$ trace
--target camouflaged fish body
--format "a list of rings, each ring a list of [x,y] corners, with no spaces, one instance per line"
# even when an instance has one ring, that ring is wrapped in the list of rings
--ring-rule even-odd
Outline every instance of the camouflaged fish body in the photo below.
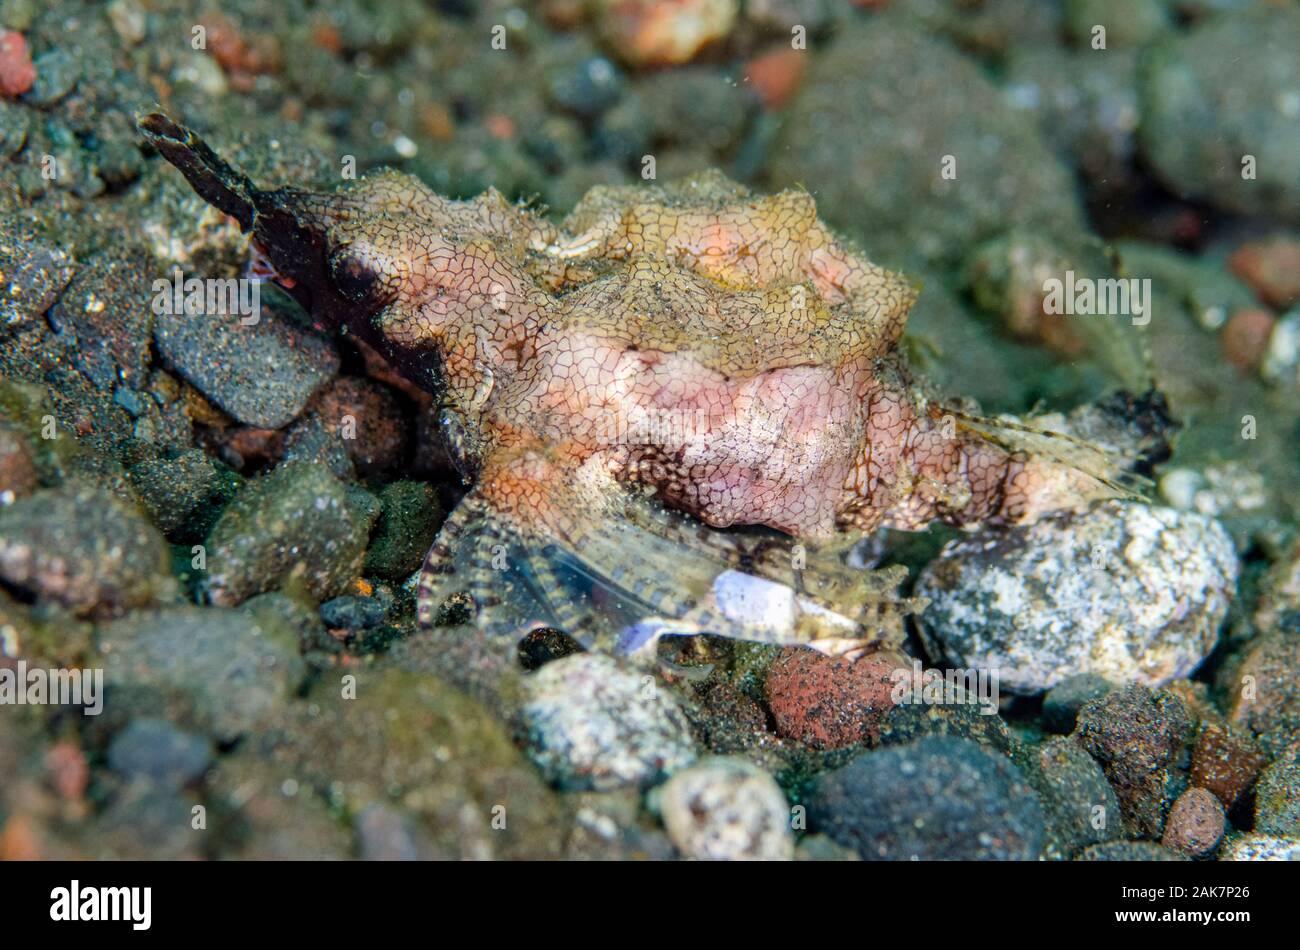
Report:
[[[314,315],[372,343],[416,383],[439,393],[449,445],[475,485],[448,520],[428,558],[421,583],[420,622],[430,624],[451,593],[468,593],[486,630],[515,637],[529,624],[554,624],[588,645],[633,652],[664,632],[698,632],[840,649],[898,628],[891,612],[898,573],[852,571],[840,556],[852,540],[883,525],[916,530],[937,519],[959,526],[1031,520],[1046,511],[1114,493],[1106,473],[1077,463],[1054,437],[940,408],[912,382],[898,346],[916,292],[904,279],[869,262],[819,222],[812,197],[800,190],[759,197],[714,173],[667,186],[595,187],[559,226],[491,191],[467,202],[442,198],[408,175],[387,171],[330,194],[258,189],[185,129],[156,114],[140,120],[143,132],[207,200],[238,219],[270,273]]]

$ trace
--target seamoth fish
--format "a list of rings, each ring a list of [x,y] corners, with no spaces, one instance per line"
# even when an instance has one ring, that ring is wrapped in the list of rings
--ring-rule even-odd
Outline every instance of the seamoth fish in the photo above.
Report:
[[[418,622],[431,628],[459,601],[485,635],[516,639],[536,626],[556,626],[586,647],[645,657],[659,635],[700,633],[854,654],[900,637],[900,614],[913,605],[895,593],[904,569],[870,571],[849,565],[845,555],[860,538],[882,526],[919,531],[935,520],[964,528],[1030,522],[1047,512],[1129,492],[1130,481],[1113,454],[1073,437],[1036,428],[1033,420],[985,419],[939,401],[910,374],[899,342],[917,293],[905,279],[870,262],[819,220],[812,196],[796,189],[761,197],[713,172],[672,184],[593,188],[558,225],[491,190],[469,201],[443,198],[409,175],[387,170],[327,194],[291,188],[262,189],[216,155],[200,138],[160,113],[139,119],[143,135],[203,197],[250,232],[259,264],[318,321],[367,342],[416,385],[436,395],[450,452],[469,487],[428,552],[419,583]]]

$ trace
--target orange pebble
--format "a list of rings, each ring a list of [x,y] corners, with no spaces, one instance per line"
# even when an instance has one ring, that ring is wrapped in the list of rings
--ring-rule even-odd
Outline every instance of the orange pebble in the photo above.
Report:
[[[485,126],[489,134],[494,138],[505,141],[513,138],[516,133],[516,125],[510,117],[500,114],[492,114],[485,119]]]
[[[312,27],[312,40],[315,45],[337,55],[343,51],[343,44],[339,30],[333,24],[323,21],[319,21]]]
[[[0,95],[15,98],[27,92],[35,82],[36,74],[25,39],[21,33],[0,29]]]
[[[1283,309],[1300,300],[1300,242],[1284,238],[1278,238],[1273,240],[1244,244],[1229,257],[1229,266],[1235,274],[1248,284],[1260,299],[1272,306]]]
[[[757,93],[764,107],[768,109],[778,109],[791,99],[802,81],[806,67],[806,59],[803,51],[781,46],[761,54],[750,61],[746,68],[746,77]]]

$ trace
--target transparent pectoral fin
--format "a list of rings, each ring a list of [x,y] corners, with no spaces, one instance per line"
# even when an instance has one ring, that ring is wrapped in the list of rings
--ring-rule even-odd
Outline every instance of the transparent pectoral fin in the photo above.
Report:
[[[555,626],[589,650],[652,659],[657,641],[664,636],[706,635],[780,645],[804,644],[831,653],[856,653],[878,643],[895,643],[902,637],[902,617],[915,606],[895,593],[905,569],[869,571],[847,567],[841,555],[847,545],[812,549],[776,532],[718,530],[642,496],[627,494],[600,512],[558,519],[549,526],[499,513],[472,491],[448,520],[429,555],[420,581],[419,608],[422,627],[470,619],[486,634],[511,644],[538,626]]]
[[[976,434],[1010,452],[1020,453],[1040,464],[1050,464],[1071,475],[1081,502],[1112,498],[1143,499],[1149,486],[1148,480],[1136,471],[1132,460],[1123,448],[1104,444],[1040,426],[1036,420],[1021,422],[1012,419],[980,417],[949,410],[956,417],[958,428]]]

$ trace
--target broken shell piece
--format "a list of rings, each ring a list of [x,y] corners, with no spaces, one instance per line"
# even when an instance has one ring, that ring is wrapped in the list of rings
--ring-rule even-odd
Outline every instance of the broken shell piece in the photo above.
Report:
[[[679,621],[650,616],[628,627],[620,635],[617,650],[624,655],[652,655],[659,638],[666,636],[693,636],[711,633],[709,617],[720,617],[731,623],[743,626],[754,641],[785,645],[805,644],[833,656],[850,655],[861,650],[863,645],[860,628],[851,619],[800,596],[788,585],[735,570],[727,570],[718,575],[708,596]]]

